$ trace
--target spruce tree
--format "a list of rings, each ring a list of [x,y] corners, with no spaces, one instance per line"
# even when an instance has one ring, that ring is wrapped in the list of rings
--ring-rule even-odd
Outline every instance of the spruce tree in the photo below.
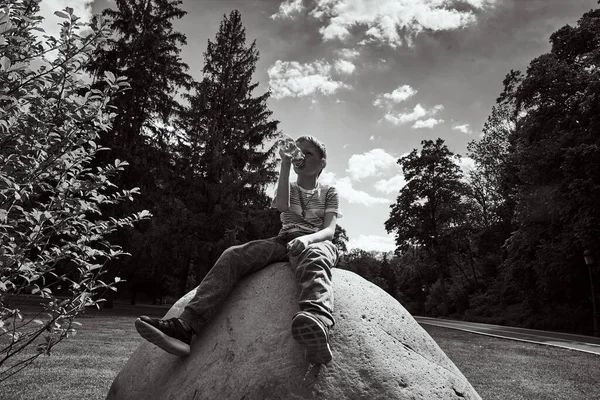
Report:
[[[111,271],[126,277],[131,285],[137,280],[165,283],[167,274],[178,275],[188,267],[192,239],[189,227],[186,223],[188,211],[176,197],[183,178],[173,166],[173,140],[168,129],[174,117],[181,108],[176,99],[178,92],[191,88],[193,80],[187,73],[188,67],[180,58],[181,47],[186,44],[186,36],[174,30],[173,21],[181,18],[187,13],[181,9],[182,0],[115,0],[116,8],[103,10],[103,17],[110,19],[110,26],[116,33],[115,37],[105,46],[96,52],[94,61],[88,65],[88,70],[96,76],[101,76],[107,71],[126,78],[131,88],[112,101],[116,115],[112,131],[103,137],[102,144],[111,149],[106,158],[127,160],[131,166],[120,178],[122,186],[140,186],[141,192],[136,205],[148,208],[155,217],[142,229],[130,230],[121,234],[116,240],[133,255],[125,265],[112,265]],[[107,215],[120,215],[128,210],[121,205],[104,210]],[[164,294],[165,288],[156,287],[157,294]]]
[[[189,67],[182,61],[180,55],[181,47],[187,43],[185,35],[173,30],[173,19],[181,19],[187,13],[180,8],[182,0],[114,0],[118,8],[104,10],[102,15],[111,19],[111,27],[118,33],[118,37],[97,53],[95,62],[90,64],[89,69],[99,77],[107,71],[127,77],[132,88],[112,103],[118,111],[113,131],[118,145],[129,149],[137,145],[143,132],[156,139],[162,144],[168,140],[159,126],[170,123],[170,118],[180,108],[175,96],[181,88],[191,89],[192,77],[186,72]]]
[[[186,164],[186,176],[190,182],[195,178],[200,178],[201,182],[189,205],[205,216],[206,226],[200,233],[203,251],[203,257],[198,274],[199,278],[210,268],[220,253],[230,245],[258,238],[250,227],[259,223],[271,227],[259,233],[261,237],[277,232],[276,213],[269,209],[270,200],[265,191],[267,185],[276,181],[274,148],[265,150],[266,145],[276,137],[278,121],[270,119],[272,113],[265,104],[270,95],[269,91],[257,96],[252,95],[259,84],[252,82],[259,54],[254,40],[248,47],[240,13],[234,10],[224,18],[214,41],[209,40],[206,52],[203,80],[197,85],[194,93],[186,98],[190,104],[183,114],[180,124],[181,130],[187,133],[181,153]]]

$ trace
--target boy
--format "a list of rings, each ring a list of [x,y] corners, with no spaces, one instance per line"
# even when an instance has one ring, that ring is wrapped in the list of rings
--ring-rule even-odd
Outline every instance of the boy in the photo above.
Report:
[[[209,322],[232,289],[236,282],[246,274],[257,271],[272,263],[289,259],[300,287],[300,311],[293,316],[291,329],[294,340],[305,346],[307,361],[320,364],[329,362],[332,358],[329,342],[329,331],[335,322],[333,316],[333,293],[331,279],[331,269],[336,265],[339,256],[337,248],[332,242],[338,217],[340,217],[338,194],[334,187],[319,184],[318,178],[326,165],[326,147],[313,136],[302,136],[295,142],[304,155],[304,162],[299,166],[293,165],[298,176],[297,181],[289,183],[289,175],[292,164],[290,156],[280,149],[281,169],[273,205],[281,212],[282,227],[278,235],[273,238],[252,241],[245,244],[231,247],[224,252],[197,288],[195,294],[179,317],[163,320],[142,316],[135,321],[136,328],[141,336],[169,353],[182,356],[189,354],[192,335],[199,333]]]

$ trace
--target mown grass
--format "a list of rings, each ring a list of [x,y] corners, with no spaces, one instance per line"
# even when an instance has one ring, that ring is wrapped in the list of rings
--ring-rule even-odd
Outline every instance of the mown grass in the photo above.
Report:
[[[513,399],[540,400],[580,400],[600,399],[600,356],[538,345],[494,338],[439,327],[423,326],[469,380],[484,400],[509,400]],[[141,314],[163,316],[167,308],[138,306],[134,307],[119,304],[114,310],[89,311],[80,321],[83,325],[76,336],[58,345],[54,354],[49,357],[40,357],[33,367],[0,384],[0,399],[7,400],[43,399],[48,400],[87,400],[104,399],[113,380],[142,339],[136,334],[133,322],[135,317]]]
[[[522,400],[600,400],[600,356],[598,355],[553,347],[497,338],[423,324],[423,327],[461,371],[483,399]]]
[[[121,305],[117,304],[115,309],[87,310],[85,315],[77,320],[83,325],[78,327],[76,335],[58,344],[53,350],[53,354],[49,356],[40,356],[33,365],[4,382],[0,383],[0,399],[7,400],[43,399],[48,400],[86,400],[105,399],[112,382],[142,339],[138,336],[133,323],[135,318],[141,314],[162,317],[168,308]]]

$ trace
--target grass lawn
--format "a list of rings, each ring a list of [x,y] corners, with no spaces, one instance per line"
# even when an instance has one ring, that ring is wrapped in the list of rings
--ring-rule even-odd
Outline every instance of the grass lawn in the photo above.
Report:
[[[592,354],[553,347],[497,338],[423,324],[424,328],[467,378],[483,399],[522,400],[600,400],[600,356]]]
[[[0,384],[0,400],[32,399],[55,400],[88,400],[105,399],[112,382],[142,339],[138,335],[133,324],[136,317],[143,314],[162,317],[169,308],[148,306],[131,306],[123,304],[116,304],[114,309],[87,310],[86,314],[76,320],[83,325],[77,328],[76,335],[61,342],[54,348],[51,356],[40,356],[33,365]]]
[[[578,400],[600,399],[600,357],[596,355],[488,337],[439,327],[425,326],[425,328],[468,379],[484,400],[495,399],[557,400],[561,399]],[[0,399],[5,400],[37,399],[52,400],[87,400],[104,399],[113,380],[142,339],[138,337],[133,324],[134,318],[141,314],[163,316],[167,308],[147,306],[133,306],[117,304],[114,310],[93,310],[79,320],[83,325],[76,336],[58,345],[51,357],[41,356],[34,365],[0,385]]]

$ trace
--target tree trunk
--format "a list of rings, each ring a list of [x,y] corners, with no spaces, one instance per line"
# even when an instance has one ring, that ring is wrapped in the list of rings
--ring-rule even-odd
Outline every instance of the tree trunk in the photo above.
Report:
[[[442,296],[442,314],[443,316],[447,316],[449,314],[449,310],[447,296],[445,284],[445,280],[444,275],[442,270],[440,269],[439,277],[441,286]]]

